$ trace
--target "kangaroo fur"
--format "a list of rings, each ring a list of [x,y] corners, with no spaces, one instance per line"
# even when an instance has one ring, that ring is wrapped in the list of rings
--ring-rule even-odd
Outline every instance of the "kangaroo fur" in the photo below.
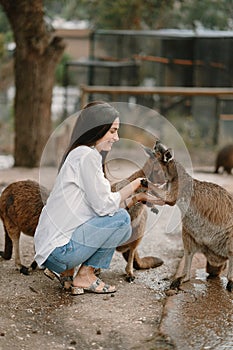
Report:
[[[228,282],[226,287],[228,291],[233,291],[233,196],[220,186],[210,182],[200,181],[191,177],[180,163],[175,160],[172,155],[171,150],[166,148],[161,142],[157,141],[151,154],[155,156],[159,162],[166,181],[165,185],[160,187],[149,182],[149,189],[152,193],[165,201],[165,203],[172,206],[176,204],[180,208],[182,219],[182,236],[184,247],[184,265],[183,272],[171,284],[172,289],[179,288],[180,284],[190,279],[190,272],[193,255],[197,252],[203,253],[207,259],[206,270],[210,278],[219,276],[225,268],[228,260],[228,269],[227,276]]]

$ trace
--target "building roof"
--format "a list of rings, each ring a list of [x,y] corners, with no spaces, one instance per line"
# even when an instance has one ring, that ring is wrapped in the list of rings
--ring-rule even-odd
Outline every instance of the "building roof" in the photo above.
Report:
[[[142,36],[152,36],[170,38],[177,38],[175,37],[184,38],[197,38],[195,37],[204,38],[233,38],[233,31],[208,30],[206,29],[189,30],[183,29],[162,29],[160,30],[97,30],[93,32],[93,34],[102,35],[125,35],[125,36],[129,35]]]

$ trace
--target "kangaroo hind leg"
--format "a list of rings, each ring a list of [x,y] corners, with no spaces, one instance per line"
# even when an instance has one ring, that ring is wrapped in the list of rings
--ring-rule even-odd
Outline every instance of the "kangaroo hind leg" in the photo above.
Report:
[[[128,251],[128,259],[127,264],[125,269],[126,273],[126,280],[129,282],[133,282],[135,278],[133,271],[134,253],[135,255],[136,246],[135,248],[131,246],[129,250]]]
[[[184,282],[185,282],[189,281],[190,277],[192,260],[193,258],[194,252],[189,252],[185,250],[184,255],[184,265],[183,270],[180,276],[176,277],[172,282],[170,286],[171,289],[179,289],[180,285]]]
[[[28,268],[21,264],[20,251],[19,245],[20,235],[21,232],[19,227],[13,223],[12,222],[11,220],[5,220],[4,225],[6,231],[12,242],[16,269],[17,269],[22,273],[26,275],[30,274],[29,273]]]
[[[4,223],[5,239],[5,244],[4,251],[0,251],[0,256],[2,256],[2,258],[6,260],[10,260],[12,256],[12,253],[13,247],[11,238],[10,238],[5,225]]]

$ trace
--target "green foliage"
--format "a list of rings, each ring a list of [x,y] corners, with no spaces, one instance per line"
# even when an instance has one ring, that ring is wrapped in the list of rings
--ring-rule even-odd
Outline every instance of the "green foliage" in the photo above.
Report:
[[[84,19],[89,21],[91,27],[97,29],[149,29],[172,28],[182,28],[191,29],[195,28],[198,24],[205,28],[224,30],[233,29],[233,0],[113,0],[115,1],[104,0],[44,0],[44,9],[46,16],[52,18],[59,16],[67,20],[80,20]],[[0,6],[0,32],[5,33],[10,32],[10,25]]]
[[[199,22],[202,27],[222,30],[232,29],[233,7],[233,0],[115,0],[111,2],[108,0],[64,0],[59,2],[63,7],[62,15],[68,20],[86,19],[90,21],[90,26],[99,29],[148,29],[171,28],[184,28],[193,29]],[[57,1],[52,1],[49,3],[54,3]]]
[[[4,35],[0,33],[0,59],[2,59],[5,53],[4,40]]]
[[[49,0],[44,0],[44,9],[45,13],[48,17],[52,18],[55,16],[59,15],[63,16],[64,6],[66,2],[67,1]]]
[[[157,23],[163,22],[167,9],[171,9],[174,2],[173,0],[126,0],[116,0],[112,2],[108,0],[73,0],[69,2],[69,6],[67,6],[65,11],[67,19],[88,19],[94,28],[109,29],[148,29],[157,27]]]
[[[5,14],[1,6],[0,7],[0,32],[2,33],[6,33],[10,31],[11,31],[10,25],[6,15]]]
[[[63,85],[64,69],[65,64],[69,61],[70,61],[70,56],[66,53],[64,53],[59,63],[56,68],[55,74],[55,78],[56,84],[61,85]]]
[[[13,36],[9,22],[4,12],[0,5],[0,60],[1,60],[5,57],[6,53],[6,44],[14,41]]]
[[[175,25],[179,23],[178,28],[182,28],[195,29],[198,24],[204,28],[222,30],[232,29],[232,23],[231,23],[233,16],[233,0],[187,0],[183,1],[180,1],[178,6],[174,9],[172,20]]]

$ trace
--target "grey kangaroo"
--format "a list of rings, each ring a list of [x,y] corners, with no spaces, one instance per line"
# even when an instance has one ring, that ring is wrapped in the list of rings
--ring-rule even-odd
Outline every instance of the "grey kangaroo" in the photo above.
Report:
[[[29,180],[15,182],[6,187],[0,198],[0,214],[5,230],[5,247],[4,252],[0,252],[0,255],[5,259],[10,259],[12,255],[12,247],[14,250],[16,267],[19,268],[21,273],[28,274],[29,272],[28,268],[21,264],[19,246],[20,232],[33,237],[42,208],[50,192],[36,182]],[[129,209],[132,221],[133,232],[130,241],[117,249],[123,256],[127,262],[126,271],[127,274],[126,279],[130,282],[134,279],[133,268],[138,269],[145,269],[158,267],[163,264],[162,260],[156,257],[148,256],[140,258],[137,249],[143,237],[147,218],[147,211],[145,205],[138,203]],[[112,186],[113,191],[122,187],[127,183],[138,177],[147,177],[153,182],[161,182],[160,168],[158,163],[154,156],[149,156],[143,167],[128,178]],[[37,264],[33,261],[31,268],[36,268]],[[147,190],[142,186],[141,190]],[[144,148],[149,153],[149,149]],[[156,211],[154,207],[152,211]]]
[[[172,289],[179,288],[182,282],[187,282],[190,278],[190,272],[193,255],[197,252],[203,253],[207,260],[206,270],[210,277],[217,277],[226,266],[227,259],[229,263],[227,277],[228,278],[227,289],[230,293],[233,289],[233,197],[224,189],[218,185],[213,183],[193,179],[186,171],[183,166],[174,159],[170,150],[165,147],[161,142],[157,141],[151,153],[158,160],[163,171],[166,181],[165,186],[159,187],[149,183],[149,190],[162,199],[169,205],[177,204],[182,214],[182,236],[184,247],[184,253],[185,261],[183,271],[181,275],[174,279],[171,285]]]

